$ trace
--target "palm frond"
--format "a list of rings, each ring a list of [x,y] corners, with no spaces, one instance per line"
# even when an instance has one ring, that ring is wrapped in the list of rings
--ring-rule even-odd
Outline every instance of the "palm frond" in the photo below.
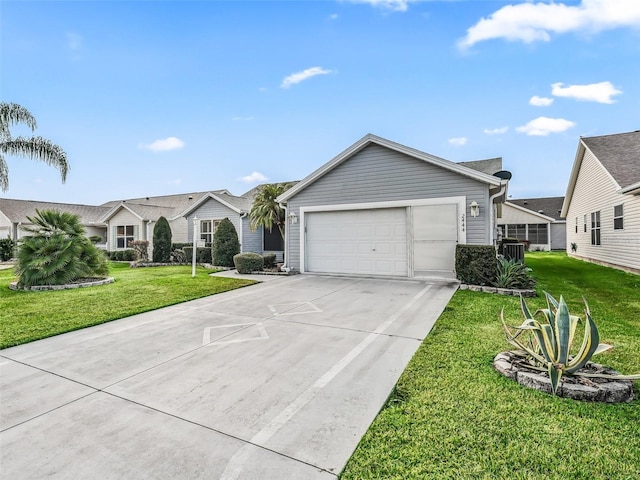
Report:
[[[69,167],[65,151],[60,147],[49,140],[39,136],[35,136],[30,138],[18,137],[0,142],[0,152],[5,154],[26,157],[44,162],[48,165],[56,167],[60,171],[62,182],[66,181],[66,178]]]
[[[10,138],[10,126],[16,124],[24,124],[33,131],[37,128],[37,122],[31,113],[24,107],[16,103],[0,102],[0,139]]]

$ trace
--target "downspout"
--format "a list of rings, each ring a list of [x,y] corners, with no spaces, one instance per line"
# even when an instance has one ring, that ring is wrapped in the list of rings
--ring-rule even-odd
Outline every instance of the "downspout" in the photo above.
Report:
[[[241,251],[241,253],[244,253],[243,246],[243,234],[244,224],[243,219],[247,217],[248,213],[246,212],[241,212],[240,215],[240,223],[239,240]]]
[[[490,244],[495,246],[495,220],[494,200],[505,193],[507,187],[507,183],[501,184],[501,189],[494,195],[490,196],[489,203],[491,211],[489,226],[490,232]]]
[[[289,239],[290,231],[289,233],[290,228],[288,214],[288,205],[281,203],[279,204],[285,211],[285,233],[284,258],[284,262],[281,270],[288,273],[291,269],[288,267],[289,253]]]

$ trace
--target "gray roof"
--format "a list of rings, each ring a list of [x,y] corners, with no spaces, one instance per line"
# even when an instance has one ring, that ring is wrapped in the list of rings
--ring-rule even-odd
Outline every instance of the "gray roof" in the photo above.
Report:
[[[457,162],[458,164],[486,174],[493,175],[498,172],[502,170],[502,160],[501,156],[496,158],[481,160],[473,161]]]
[[[79,216],[82,224],[86,225],[95,224],[102,224],[101,219],[109,210],[108,207],[48,202],[0,198],[0,211],[13,223],[29,223],[27,216],[33,216],[36,210],[57,210],[72,213]]]
[[[640,182],[640,130],[632,132],[592,137],[583,137],[582,140],[587,147],[597,158],[613,177],[622,189],[623,188]]]
[[[562,219],[561,215],[561,211],[565,197],[545,197],[543,198],[511,199],[508,199],[508,202],[530,210],[534,212],[539,213],[558,220]]]

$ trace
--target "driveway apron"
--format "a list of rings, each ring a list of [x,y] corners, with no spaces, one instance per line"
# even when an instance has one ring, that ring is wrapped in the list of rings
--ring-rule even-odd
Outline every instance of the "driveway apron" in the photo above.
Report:
[[[300,275],[273,279],[263,283],[0,351],[0,473],[4,479],[50,478],[221,479],[335,479],[390,394],[398,378],[455,291],[456,284],[420,281]]]

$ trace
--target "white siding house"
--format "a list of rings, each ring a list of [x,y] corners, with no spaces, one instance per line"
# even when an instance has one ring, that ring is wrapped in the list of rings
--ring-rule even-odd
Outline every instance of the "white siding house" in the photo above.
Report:
[[[640,272],[640,131],[595,137],[585,137],[580,139],[561,214],[567,218],[567,253],[574,257],[633,271]]]
[[[546,251],[553,250],[566,250],[566,221],[560,217],[564,197],[545,197],[547,198],[511,199],[502,206],[502,216],[498,220],[498,226],[503,237],[516,238],[527,243],[530,250],[542,250]]]

